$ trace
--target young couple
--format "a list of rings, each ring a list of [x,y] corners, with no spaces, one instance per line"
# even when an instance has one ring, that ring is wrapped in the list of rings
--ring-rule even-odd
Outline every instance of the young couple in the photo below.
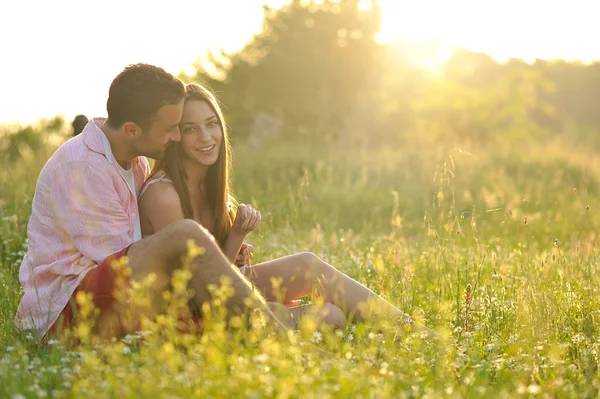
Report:
[[[238,314],[260,309],[275,324],[294,325],[305,312],[312,312],[327,322],[341,328],[349,317],[359,321],[375,311],[403,321],[405,314],[367,288],[309,252],[292,255],[253,266],[251,277],[246,267],[252,256],[252,248],[244,243],[245,236],[260,224],[260,212],[249,205],[235,207],[229,185],[231,153],[227,131],[221,110],[213,94],[198,84],[185,84],[162,69],[151,65],[137,64],[125,68],[112,82],[107,103],[108,119],[92,118],[81,134],[63,144],[47,162],[38,180],[28,227],[29,248],[20,268],[20,280],[25,290],[16,317],[17,327],[36,332],[40,338],[60,333],[61,329],[77,323],[77,305],[74,298],[79,291],[93,293],[95,307],[101,310],[96,325],[97,333],[106,336],[126,333],[119,317],[121,310],[114,294],[116,275],[110,262],[127,255],[132,280],[141,280],[152,272],[158,276],[151,289],[158,294],[169,288],[171,273],[180,267],[190,239],[206,252],[192,260],[191,286],[195,293],[191,304],[195,310],[210,299],[209,284],[219,285],[222,276],[229,277],[234,293],[226,305],[231,313]],[[290,306],[293,300],[316,291],[324,301],[324,307],[312,305]],[[283,297],[274,291],[271,282],[273,277],[281,280],[280,289]],[[155,158],[157,162],[152,172],[145,157]],[[249,277],[259,290],[254,290]]]

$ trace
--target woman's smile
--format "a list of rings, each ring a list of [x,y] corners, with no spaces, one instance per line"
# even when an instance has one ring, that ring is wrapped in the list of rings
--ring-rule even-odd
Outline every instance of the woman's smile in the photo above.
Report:
[[[195,150],[199,152],[203,155],[209,155],[213,153],[215,148],[216,148],[216,144],[211,144],[213,145],[205,146],[197,149]]]

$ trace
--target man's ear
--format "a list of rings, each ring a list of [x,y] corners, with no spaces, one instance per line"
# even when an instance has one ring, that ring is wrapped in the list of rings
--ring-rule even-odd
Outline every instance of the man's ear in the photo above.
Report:
[[[133,122],[125,122],[122,127],[122,129],[126,138],[135,140],[136,139],[142,134],[142,130],[140,126]]]

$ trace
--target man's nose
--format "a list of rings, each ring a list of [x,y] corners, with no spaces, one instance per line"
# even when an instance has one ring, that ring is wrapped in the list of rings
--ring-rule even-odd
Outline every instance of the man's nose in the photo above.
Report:
[[[172,138],[171,136],[171,141],[179,142],[181,139],[181,134],[179,128],[180,127],[177,127],[174,132]]]

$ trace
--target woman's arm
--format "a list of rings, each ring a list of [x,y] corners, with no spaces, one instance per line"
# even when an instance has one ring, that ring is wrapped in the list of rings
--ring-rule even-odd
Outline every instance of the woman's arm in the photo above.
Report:
[[[234,264],[247,234],[254,230],[259,226],[261,219],[261,213],[250,205],[239,204],[233,224],[225,240],[222,250],[227,257]]]
[[[239,253],[243,243],[246,234],[240,234],[236,232],[231,229],[228,234],[225,240],[222,250],[225,256],[234,264]]]

